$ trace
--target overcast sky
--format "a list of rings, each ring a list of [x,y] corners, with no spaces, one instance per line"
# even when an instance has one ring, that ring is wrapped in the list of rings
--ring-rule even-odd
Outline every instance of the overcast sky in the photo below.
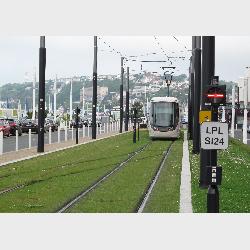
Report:
[[[169,66],[169,63],[140,63],[141,60],[166,60],[165,52],[169,56],[185,57],[185,59],[173,60],[173,65],[177,67],[176,74],[188,74],[190,52],[186,49],[191,49],[191,37],[176,36],[177,40],[172,36],[104,36],[98,39],[98,74],[115,74],[120,73],[120,55],[117,51],[126,56],[133,56],[144,55],[148,53],[157,53],[152,55],[138,57],[136,62],[127,62],[126,66],[130,66],[133,71],[130,73],[140,72],[142,64],[143,70],[154,71],[164,74],[160,66]],[[46,39],[47,59],[46,72],[46,79],[54,78],[56,74],[60,77],[65,77],[85,75],[92,75],[93,61],[93,37],[85,36],[48,36]],[[22,82],[27,81],[32,72],[36,68],[38,78],[39,37],[31,36],[21,37],[8,36],[0,38],[0,85],[10,82]],[[246,66],[250,66],[250,36],[241,37],[237,36],[232,37],[230,36],[216,36],[216,74],[222,79],[235,81],[244,74]]]

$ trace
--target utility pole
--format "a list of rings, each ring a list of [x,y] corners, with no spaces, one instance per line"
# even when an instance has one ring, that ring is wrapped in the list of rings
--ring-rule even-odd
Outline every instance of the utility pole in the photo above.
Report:
[[[247,115],[248,111],[247,113],[248,96],[248,74],[246,78],[244,78],[244,87],[243,91],[244,95],[244,112],[243,129],[243,143],[246,144],[247,144]]]
[[[36,72],[34,69],[33,87],[33,101],[32,116],[32,120],[35,120],[35,94],[36,80]]]
[[[193,153],[198,154],[200,151],[200,129],[199,118],[200,106],[201,86],[201,51],[200,47],[201,41],[201,37],[197,36],[196,39],[196,47],[193,53],[194,65],[194,82],[193,95],[194,99],[193,104],[194,102],[193,111]]]
[[[92,139],[96,139],[96,115],[97,97],[97,36],[94,36],[94,55],[93,72],[93,90],[92,107]]]
[[[57,116],[56,112],[57,108],[56,110],[56,103],[57,89],[56,87],[57,83],[57,75],[54,81],[54,86],[53,90],[54,94],[54,120],[56,123],[56,114]]]
[[[129,115],[129,67],[127,67],[127,81],[126,96],[126,111],[125,126],[125,131],[128,131]]]
[[[205,102],[203,94],[207,86],[210,85],[214,75],[215,69],[215,37],[213,36],[203,36],[202,39],[202,74],[201,95],[201,108],[202,110],[206,109]],[[216,162],[210,162],[211,156],[212,153],[214,157],[214,159],[217,159],[217,155],[217,151],[215,150],[210,150],[214,152],[211,152],[208,150],[201,149],[200,152],[200,177],[199,184],[200,188],[207,188],[206,179],[206,166],[215,166],[217,165],[217,160],[216,161]]]
[[[120,92],[120,131],[118,132],[122,133],[123,127],[123,78],[124,72],[123,63],[124,57],[121,57],[121,77]]]
[[[46,59],[46,55],[45,40],[45,36],[41,36],[40,39],[39,59],[39,98],[38,117],[38,143],[37,152],[44,152],[44,130],[45,110],[45,77]]]
[[[234,137],[234,134],[235,130],[234,132],[235,126],[235,84],[233,84],[232,89],[232,109],[231,124],[231,137],[235,138]]]
[[[189,84],[188,101],[188,139],[191,140],[192,138],[192,111],[191,94],[191,70],[192,64],[191,66],[192,58],[191,56],[190,58],[189,75]]]
[[[84,109],[85,104],[84,93],[85,95],[84,87],[83,85],[82,90],[82,112],[83,118],[85,113],[85,107]]]
[[[72,110],[73,112],[72,107],[72,83],[73,81],[71,77],[70,84],[70,111],[69,109],[70,113],[70,121],[72,121]]]

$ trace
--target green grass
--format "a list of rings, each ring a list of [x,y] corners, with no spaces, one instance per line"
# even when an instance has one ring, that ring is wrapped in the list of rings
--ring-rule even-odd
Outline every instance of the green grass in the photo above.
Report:
[[[150,196],[149,202],[147,204],[143,212],[163,213],[161,212],[170,213],[178,213],[179,211],[180,190],[181,178],[182,161],[183,149],[183,140],[179,138],[173,145],[169,153],[169,155],[165,163],[158,180]]]
[[[250,187],[249,189],[250,181],[250,147],[236,140],[230,139],[229,149],[219,151],[218,158],[218,164],[223,167],[222,184],[219,188],[220,196],[220,212],[231,213],[241,213],[250,212]],[[206,196],[207,190],[203,190],[198,187],[199,179],[199,156],[190,154],[190,158],[192,177],[192,200],[194,212],[206,212]],[[190,146],[190,152],[192,147]]]
[[[117,165],[128,157],[128,155],[149,142],[147,131],[141,131],[140,136],[140,141],[135,144],[132,143],[132,133],[127,133],[110,138],[79,146],[74,148],[61,151],[36,158],[8,165],[4,167],[0,168],[0,190],[22,184],[26,185],[24,188],[8,193],[0,195],[0,212],[53,212],[60,208],[65,203],[106,173],[113,169]]]
[[[90,193],[78,203],[70,209],[70,212],[134,212],[138,205],[143,195],[150,183],[157,169],[165,151],[170,143],[170,141],[153,141],[145,150],[133,158],[134,159],[118,172],[111,177],[92,192]]]

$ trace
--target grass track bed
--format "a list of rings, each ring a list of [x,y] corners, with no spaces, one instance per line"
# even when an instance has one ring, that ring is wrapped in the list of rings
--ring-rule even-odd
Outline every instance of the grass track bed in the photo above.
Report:
[[[141,141],[135,144],[132,143],[132,133],[124,134],[114,137],[79,146],[72,149],[65,150],[18,163],[11,164],[0,169],[0,189],[2,190],[17,185],[24,184],[28,186],[21,189],[8,193],[0,195],[0,212],[53,212],[63,205],[63,204],[93,183],[97,179],[113,169],[119,163],[128,158],[128,155],[144,145],[149,141],[147,131],[141,131]]]
[[[183,140],[179,138],[173,145],[170,151],[167,159],[162,169],[161,173],[157,182],[151,194],[148,202],[145,207],[143,212],[160,213],[164,212],[167,213],[178,213],[179,211],[180,190],[181,178],[182,161],[183,149]]]
[[[136,156],[123,168],[118,172],[112,176],[106,181],[80,201],[68,211],[71,212],[134,212],[137,207],[140,200],[144,194],[154,175],[155,174],[164,153],[171,142],[169,141],[153,141],[145,150]]]
[[[222,180],[222,184],[219,188],[220,196],[220,212],[231,213],[237,212],[242,213],[250,212],[250,193],[249,189],[250,171],[250,147],[239,142],[231,138],[228,150],[219,151],[218,158],[218,163],[223,169]],[[191,151],[193,146],[189,142],[190,155],[190,159],[192,178],[192,197],[193,211],[201,213],[206,212],[206,199],[207,189],[199,189],[199,155],[192,155]]]

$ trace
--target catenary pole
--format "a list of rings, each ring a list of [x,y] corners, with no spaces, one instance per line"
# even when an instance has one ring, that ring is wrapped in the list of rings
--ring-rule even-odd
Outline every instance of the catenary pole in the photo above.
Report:
[[[121,57],[121,77],[120,92],[120,128],[119,132],[122,133],[123,127],[123,78],[124,72],[123,63],[124,57]]]
[[[45,40],[45,36],[41,36],[40,39],[39,59],[39,99],[38,104],[39,102],[38,109],[38,141],[37,152],[44,152],[44,130],[45,110],[45,77],[46,59],[46,55]]]
[[[92,107],[92,139],[96,139],[96,115],[97,97],[97,36],[94,36],[94,55],[93,72],[93,90]]]
[[[126,111],[125,126],[125,131],[128,131],[129,113],[129,67],[127,67],[127,80],[126,95]]]
[[[201,85],[201,51],[200,46],[201,42],[201,37],[197,35],[196,40],[196,47],[193,54],[194,58],[194,86],[193,90],[194,92],[193,97],[194,95],[193,118],[193,153],[197,153],[196,154],[200,152],[200,128],[199,119],[200,105]]]
[[[214,75],[215,69],[215,37],[213,36],[203,36],[202,39],[202,74],[201,95],[201,109],[205,109],[206,108],[203,94],[206,87],[211,84],[211,81]],[[210,166],[211,165],[210,158],[211,160],[210,154],[210,150],[208,150],[200,149],[200,175],[199,186],[202,188],[207,188],[206,179],[206,166]]]

